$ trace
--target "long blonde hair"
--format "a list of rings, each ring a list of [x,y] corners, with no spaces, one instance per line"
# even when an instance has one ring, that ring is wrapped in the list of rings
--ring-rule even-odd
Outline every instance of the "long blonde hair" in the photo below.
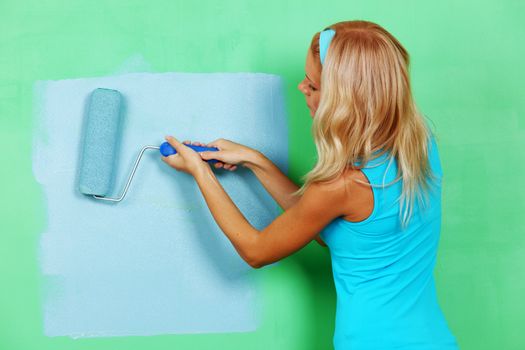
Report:
[[[398,161],[397,181],[402,180],[402,192],[400,198],[400,219],[403,227],[407,226],[412,213],[415,199],[422,200],[430,185],[431,173],[427,150],[430,133],[422,116],[418,111],[412,96],[409,77],[409,55],[400,42],[379,25],[366,21],[344,21],[327,27],[337,31],[329,46],[323,67],[319,59],[319,32],[314,35],[310,47],[315,63],[321,72],[321,85],[319,105],[314,116],[312,130],[318,156],[316,166],[303,177],[304,183],[293,195],[302,195],[310,183],[331,181],[344,173],[346,168],[360,169],[366,166],[367,162],[387,152]]]

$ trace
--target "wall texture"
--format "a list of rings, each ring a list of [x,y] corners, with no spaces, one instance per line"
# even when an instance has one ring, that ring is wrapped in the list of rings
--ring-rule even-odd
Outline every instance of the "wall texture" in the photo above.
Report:
[[[523,47],[525,3],[518,1],[340,1],[224,1],[100,1],[90,2],[4,0],[0,2],[0,188],[0,348],[8,350],[27,349],[253,349],[323,349],[331,347],[335,302],[328,253],[314,243],[274,268],[261,270],[266,298],[263,322],[257,332],[84,339],[52,338],[44,337],[37,246],[45,215],[43,195],[31,172],[32,90],[34,81],[110,75],[125,66],[125,71],[180,72],[263,72],[281,75],[285,79],[290,123],[289,136],[290,176],[297,181],[313,165],[315,150],[310,135],[311,120],[297,85],[303,76],[306,50],[313,33],[336,21],[367,18],[384,26],[404,44],[413,58],[411,71],[414,93],[421,110],[434,122],[444,170],[444,211],[442,237],[435,274],[440,304],[462,349],[524,349],[525,341],[520,325],[525,324],[525,307],[521,296],[525,295],[525,228],[520,216],[525,208],[525,187],[521,186],[524,171],[525,121]]]

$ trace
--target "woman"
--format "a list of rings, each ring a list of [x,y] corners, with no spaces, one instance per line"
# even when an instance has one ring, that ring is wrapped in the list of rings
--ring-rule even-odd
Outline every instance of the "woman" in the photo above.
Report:
[[[437,147],[433,137],[413,102],[408,73],[409,55],[395,38],[379,25],[364,21],[348,21],[337,23],[314,35],[307,53],[304,80],[298,85],[314,118],[312,129],[318,155],[317,163],[306,176],[300,189],[260,152],[228,140],[220,139],[207,145],[218,147],[219,151],[197,153],[168,135],[167,141],[179,151],[177,155],[162,159],[174,168],[193,175],[216,221],[244,260],[256,268],[275,262],[293,253],[314,239],[330,248],[337,299],[334,345],[336,349],[457,349],[456,340],[449,329],[437,301],[433,275],[439,238],[441,213],[441,170]],[[222,188],[206,160],[214,158],[220,161],[215,166],[234,171],[239,164],[252,170],[284,212],[261,232],[252,227]]]

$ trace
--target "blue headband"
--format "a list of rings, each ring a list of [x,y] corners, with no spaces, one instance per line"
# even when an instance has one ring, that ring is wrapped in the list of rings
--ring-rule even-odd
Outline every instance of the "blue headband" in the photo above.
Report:
[[[335,30],[331,29],[326,29],[320,33],[319,42],[319,48],[320,58],[321,64],[324,64],[324,62],[328,48],[332,39],[335,34]]]

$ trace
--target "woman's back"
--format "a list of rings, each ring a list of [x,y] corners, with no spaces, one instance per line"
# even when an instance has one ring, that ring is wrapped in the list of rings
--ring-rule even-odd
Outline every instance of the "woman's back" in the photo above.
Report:
[[[334,343],[336,349],[419,349],[457,349],[456,340],[449,329],[437,301],[433,274],[440,234],[441,212],[441,182],[442,172],[436,143],[433,137],[429,145],[429,161],[436,180],[428,196],[427,206],[421,209],[415,202],[410,222],[403,231],[400,226],[399,205],[398,199],[401,194],[401,180],[384,187],[373,187],[374,206],[371,215],[363,221],[354,223],[338,217],[322,230],[321,236],[330,249],[334,278],[337,294],[336,324]],[[397,163],[394,159],[389,163],[388,153],[368,163],[362,170],[370,183],[375,185],[388,184],[396,178]]]

